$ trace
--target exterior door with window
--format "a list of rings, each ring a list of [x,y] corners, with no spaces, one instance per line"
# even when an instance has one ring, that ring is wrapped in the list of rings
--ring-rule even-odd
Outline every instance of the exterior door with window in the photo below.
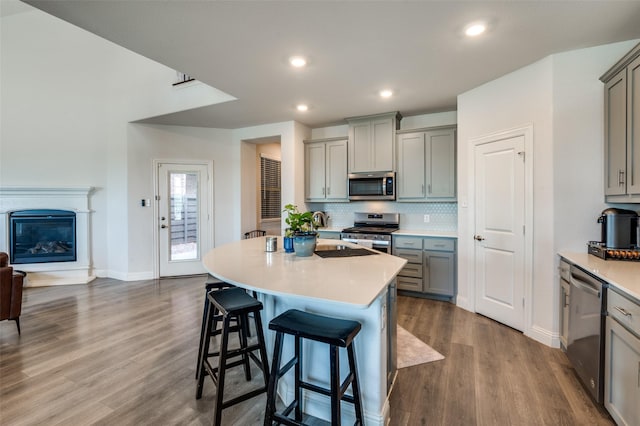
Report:
[[[202,264],[202,256],[213,246],[210,198],[212,184],[209,178],[211,166],[206,164],[157,163],[158,191],[158,216],[157,224],[158,228],[159,276],[164,277],[207,273]]]

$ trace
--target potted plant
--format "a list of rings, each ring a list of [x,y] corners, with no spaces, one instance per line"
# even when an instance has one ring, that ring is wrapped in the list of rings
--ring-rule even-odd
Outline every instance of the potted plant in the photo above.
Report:
[[[293,247],[297,256],[311,256],[315,250],[317,233],[314,227],[313,216],[312,212],[300,212],[296,205],[288,204],[284,207],[283,212],[288,214],[284,222],[289,226],[285,231],[285,251],[287,251],[287,243],[286,238],[293,238]]]

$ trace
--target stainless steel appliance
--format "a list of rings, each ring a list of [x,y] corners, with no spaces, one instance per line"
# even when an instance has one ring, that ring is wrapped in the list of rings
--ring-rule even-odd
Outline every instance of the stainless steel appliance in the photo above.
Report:
[[[569,324],[567,340],[567,355],[575,370],[579,379],[592,396],[595,401],[602,403],[603,399],[604,379],[603,359],[604,355],[604,323],[606,312],[606,283],[591,275],[572,264],[570,271],[570,277]]]
[[[349,199],[354,201],[369,200],[395,200],[395,173],[389,172],[387,173],[357,173],[348,175],[348,183]]]
[[[608,208],[603,211],[598,219],[598,223],[602,224],[601,233],[601,241],[606,248],[617,249],[627,249],[637,247],[638,243],[638,214],[634,211],[615,208]]]
[[[588,253],[606,260],[612,259],[617,260],[623,260],[640,261],[640,227],[638,215],[635,211],[612,208],[608,208],[603,211],[599,217],[597,222],[601,224],[601,241],[590,241],[588,244]]]
[[[606,260],[617,260],[640,261],[640,248],[617,249],[607,248],[603,242],[591,241],[588,244],[588,253]]]
[[[395,213],[355,213],[354,227],[343,229],[341,233],[341,239],[350,242],[363,245],[385,253],[391,254],[392,250],[392,242],[391,233],[399,229],[399,214]]]

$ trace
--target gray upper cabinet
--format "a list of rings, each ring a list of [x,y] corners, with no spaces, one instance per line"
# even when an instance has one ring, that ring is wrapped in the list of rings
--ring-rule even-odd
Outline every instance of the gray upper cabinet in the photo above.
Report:
[[[348,200],[347,189],[347,140],[343,138],[334,138],[330,139],[305,141],[305,195],[306,201],[314,202],[343,202]]]
[[[445,127],[435,129],[406,133],[398,133],[397,138],[397,156],[398,160],[397,173],[397,200],[418,202],[429,201],[456,201],[456,171],[455,167],[456,143],[456,127]]]
[[[605,115],[604,120],[605,124],[604,147],[605,170],[604,181],[605,197],[607,202],[631,202],[640,203],[640,43],[600,78],[605,84]]]
[[[349,127],[349,141],[348,145],[349,173],[380,172],[394,171],[395,158],[394,154],[395,150],[394,142],[395,138],[395,132],[399,127],[401,117],[398,112],[348,119]]]

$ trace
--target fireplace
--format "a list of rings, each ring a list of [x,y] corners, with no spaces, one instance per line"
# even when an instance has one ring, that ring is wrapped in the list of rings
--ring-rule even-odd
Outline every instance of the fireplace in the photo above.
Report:
[[[22,210],[9,213],[9,229],[10,263],[15,264],[24,264],[58,262],[76,262],[76,215],[74,211],[45,209],[37,210]]]
[[[12,263],[19,265],[18,269],[27,272],[26,283],[27,287],[75,284],[85,284],[95,279],[95,271],[92,264],[91,253],[91,215],[90,200],[94,187],[14,187],[0,186],[0,251],[9,253]],[[31,229],[43,225],[39,235]],[[27,260],[23,256],[27,254],[37,256]]]

